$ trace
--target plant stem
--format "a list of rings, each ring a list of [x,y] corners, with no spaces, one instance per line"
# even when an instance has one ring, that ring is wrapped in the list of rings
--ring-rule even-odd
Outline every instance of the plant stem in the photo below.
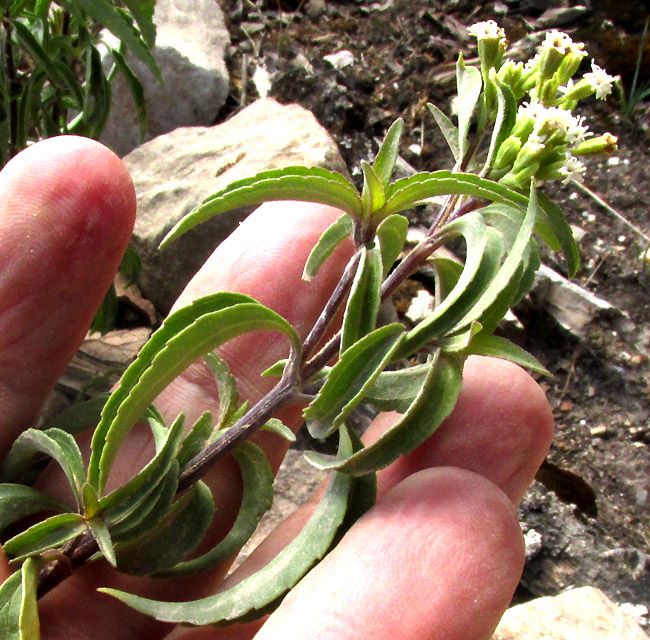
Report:
[[[14,157],[18,152],[17,144],[18,138],[18,101],[16,93],[19,91],[20,87],[17,81],[17,74],[13,49],[11,41],[12,29],[9,12],[8,8],[4,15],[3,24],[5,32],[5,54],[8,80],[9,94],[9,119],[10,123],[8,160]]]

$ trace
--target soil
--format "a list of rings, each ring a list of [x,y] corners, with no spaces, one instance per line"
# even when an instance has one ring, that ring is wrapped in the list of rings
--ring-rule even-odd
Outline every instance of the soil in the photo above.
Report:
[[[595,584],[617,601],[650,606],[650,262],[639,259],[649,243],[631,225],[650,237],[650,222],[645,195],[650,184],[650,105],[642,101],[627,119],[616,95],[608,101],[587,103],[583,111],[595,133],[610,132],[618,137],[619,149],[612,157],[589,160],[585,184],[604,198],[627,222],[622,221],[576,187],[553,184],[549,194],[563,207],[572,225],[582,232],[582,265],[574,282],[613,304],[621,313],[595,319],[581,336],[572,335],[530,299],[517,312],[524,327],[515,337],[554,374],[541,380],[556,414],[557,433],[548,461],[521,509],[524,528],[542,533],[541,545],[532,545],[518,599],[544,595],[582,584]],[[258,97],[252,78],[257,66],[269,72],[272,82],[270,95],[283,103],[296,102],[311,110],[336,140],[350,168],[372,158],[391,121],[400,116],[406,121],[403,158],[419,171],[450,167],[449,155],[425,104],[430,101],[448,112],[455,85],[454,64],[460,50],[468,60],[476,56],[475,42],[466,36],[465,25],[494,18],[505,28],[513,49],[529,55],[541,31],[557,27],[585,44],[590,56],[611,73],[620,74],[629,93],[649,3],[511,0],[480,2],[473,0],[393,0],[357,2],[229,0],[222,2],[232,37],[229,60],[232,82],[231,95],[218,120],[222,121]],[[337,70],[324,57],[343,51],[351,52],[354,62]],[[547,254],[545,264],[564,274],[564,266],[558,257]],[[645,43],[643,70],[650,70],[650,45]]]

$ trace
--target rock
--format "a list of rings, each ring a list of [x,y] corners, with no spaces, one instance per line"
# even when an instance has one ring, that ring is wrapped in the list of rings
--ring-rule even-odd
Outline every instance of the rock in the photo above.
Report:
[[[229,79],[224,58],[224,51],[230,40],[219,4],[213,0],[193,0],[179,4],[173,0],[157,0],[154,19],[157,29],[156,45],[152,52],[160,68],[164,83],[160,83],[144,63],[130,55],[129,62],[144,86],[148,118],[146,141],[181,126],[206,126],[212,124],[229,91]],[[101,141],[122,157],[138,145],[138,127],[133,100],[122,75],[118,74],[114,81],[111,113]],[[112,45],[111,35],[105,39]]]
[[[647,637],[634,618],[610,600],[600,590],[590,587],[585,587],[568,591],[558,596],[540,598],[507,610],[493,636],[492,640],[586,640],[614,640],[614,638],[629,640],[647,640]]]
[[[142,260],[140,283],[143,294],[163,313],[167,312],[187,283],[216,247],[251,210],[241,210],[224,214],[194,229],[159,252],[158,245],[173,225],[206,197],[225,187],[233,181],[252,176],[260,171],[294,165],[319,166],[342,172],[346,170],[335,143],[310,112],[296,105],[282,105],[269,98],[255,102],[228,121],[215,127],[182,128],[142,145],[127,156],[125,162],[133,178],[138,199],[138,214],[135,226],[133,243]]]

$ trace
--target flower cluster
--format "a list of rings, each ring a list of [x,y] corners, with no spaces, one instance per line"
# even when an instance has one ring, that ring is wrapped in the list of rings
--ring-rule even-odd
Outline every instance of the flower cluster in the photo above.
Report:
[[[611,152],[616,149],[616,138],[609,133],[596,137],[584,123],[584,118],[572,114],[579,101],[593,95],[599,99],[605,99],[611,92],[615,79],[592,61],[591,71],[575,82],[573,78],[586,55],[583,44],[575,42],[565,33],[555,30],[547,33],[536,54],[525,63],[504,59],[507,43],[505,33],[493,20],[475,24],[467,29],[471,36],[477,37],[485,97],[481,107],[485,111],[479,118],[486,122],[496,122],[498,108],[497,91],[511,95],[518,105],[514,124],[495,154],[488,176],[516,189],[527,190],[531,180],[581,180],[586,168],[577,157]]]

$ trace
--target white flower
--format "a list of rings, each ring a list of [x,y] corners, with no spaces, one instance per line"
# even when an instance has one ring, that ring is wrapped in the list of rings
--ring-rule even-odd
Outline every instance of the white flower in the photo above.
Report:
[[[536,132],[531,133],[526,141],[526,145],[531,154],[535,154],[540,152],[544,149],[546,136],[541,135]]]
[[[583,182],[583,175],[586,170],[585,165],[572,155],[567,152],[565,159],[565,165],[558,170],[559,173],[564,176],[562,182],[566,184],[572,180],[579,182]]]
[[[493,20],[484,21],[476,23],[467,28],[468,34],[475,36],[478,40],[489,39],[496,39],[505,44],[506,42],[506,37],[504,29],[498,26],[498,24]]]
[[[548,49],[552,48],[556,49],[559,53],[564,54],[572,53],[583,56],[587,54],[583,51],[584,45],[583,43],[574,43],[570,36],[563,32],[556,30],[551,30],[546,35],[545,39],[542,43],[540,49]]]
[[[604,99],[612,92],[612,85],[618,77],[607,74],[606,71],[601,68],[592,61],[592,72],[584,74],[584,78],[589,82],[598,99]]]

